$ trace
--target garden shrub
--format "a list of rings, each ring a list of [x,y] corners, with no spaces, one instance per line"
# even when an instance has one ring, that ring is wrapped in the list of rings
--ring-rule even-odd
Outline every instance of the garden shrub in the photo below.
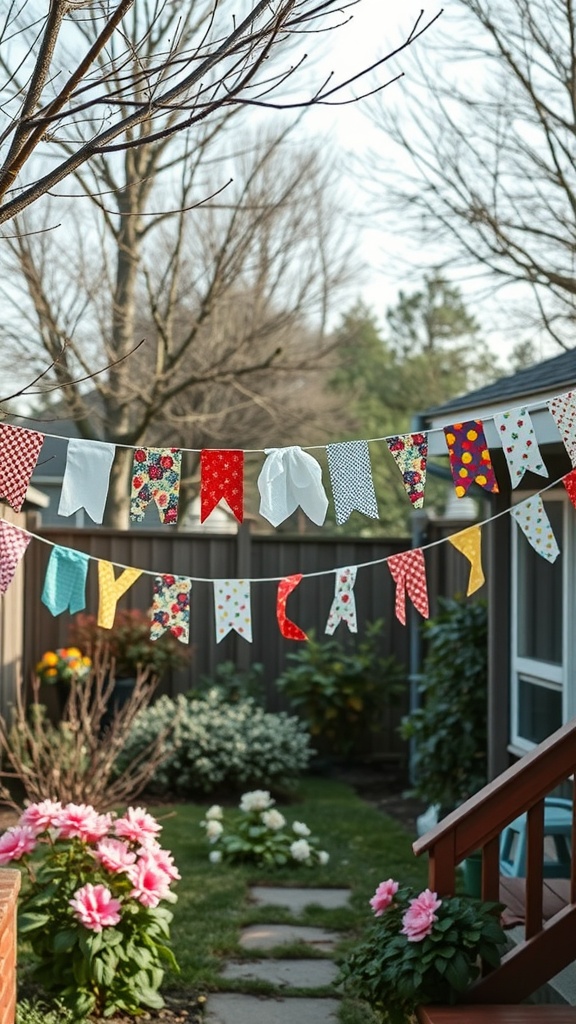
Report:
[[[250,697],[262,704],[264,700],[265,686],[264,688],[263,672],[264,666],[260,663],[255,663],[245,670],[238,669],[233,661],[229,660],[219,663],[212,675],[202,675],[197,685],[191,693],[190,697],[202,697],[211,690],[217,689],[225,700],[231,703]]]
[[[155,771],[152,781],[153,788],[182,795],[211,792],[224,787],[233,790],[243,789],[250,785],[265,786],[277,789],[291,789],[308,765],[312,753],[308,731],[298,718],[284,713],[268,713],[250,697],[230,704],[216,687],[199,700],[179,695],[174,701],[165,695],[138,715],[118,762],[119,771],[143,750],[159,733],[164,732],[173,724],[173,729],[165,742],[165,760]]]

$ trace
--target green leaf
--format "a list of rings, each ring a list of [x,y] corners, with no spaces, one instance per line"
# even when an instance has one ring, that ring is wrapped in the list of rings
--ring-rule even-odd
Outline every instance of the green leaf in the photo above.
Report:
[[[21,934],[26,934],[40,928],[44,928],[51,920],[50,915],[46,913],[28,912],[23,912],[18,917],[18,932]]]
[[[55,953],[69,952],[74,946],[78,939],[78,932],[76,928],[67,928],[55,933],[53,941],[53,949]]]

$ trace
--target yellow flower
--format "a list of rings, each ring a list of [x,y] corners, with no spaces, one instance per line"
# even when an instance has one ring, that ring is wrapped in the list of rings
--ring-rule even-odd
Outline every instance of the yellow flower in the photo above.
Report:
[[[40,665],[51,666],[57,665],[59,660],[57,655],[55,652],[49,651],[50,652],[45,652],[41,660]]]
[[[69,647],[71,648],[66,649],[64,653],[66,657],[71,658],[81,658],[81,652],[78,648],[74,647]]]
[[[58,675],[58,672],[56,668],[49,668],[45,670],[45,675],[48,677],[54,677]]]

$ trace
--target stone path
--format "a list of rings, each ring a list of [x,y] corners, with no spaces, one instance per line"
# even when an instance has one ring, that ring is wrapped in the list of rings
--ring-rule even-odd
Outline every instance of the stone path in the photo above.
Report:
[[[336,965],[329,956],[292,959],[282,958],[282,946],[300,941],[316,952],[331,953],[342,934],[327,929],[302,926],[295,923],[251,925],[243,930],[239,942],[249,952],[277,950],[277,955],[271,958],[230,962],[223,967],[222,978],[259,980],[274,984],[278,994],[259,997],[237,993],[217,993],[209,995],[205,1008],[205,1024],[336,1024],[339,1002],[338,998],[289,996],[289,989],[319,989],[332,985],[338,973]],[[305,907],[312,905],[333,909],[347,905],[351,891],[346,889],[289,888],[255,886],[250,889],[250,898],[255,904],[288,908],[296,918]]]

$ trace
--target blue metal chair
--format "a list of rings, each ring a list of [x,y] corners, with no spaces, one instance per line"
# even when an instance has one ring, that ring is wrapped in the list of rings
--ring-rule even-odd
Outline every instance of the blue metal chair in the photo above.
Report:
[[[543,876],[550,878],[569,878],[571,865],[572,801],[554,797],[546,797],[544,803],[544,853]],[[510,823],[501,833],[500,854],[500,873],[505,876],[526,877],[527,815],[523,814]],[[550,851],[552,844],[554,849],[554,857],[547,856],[547,850]]]

